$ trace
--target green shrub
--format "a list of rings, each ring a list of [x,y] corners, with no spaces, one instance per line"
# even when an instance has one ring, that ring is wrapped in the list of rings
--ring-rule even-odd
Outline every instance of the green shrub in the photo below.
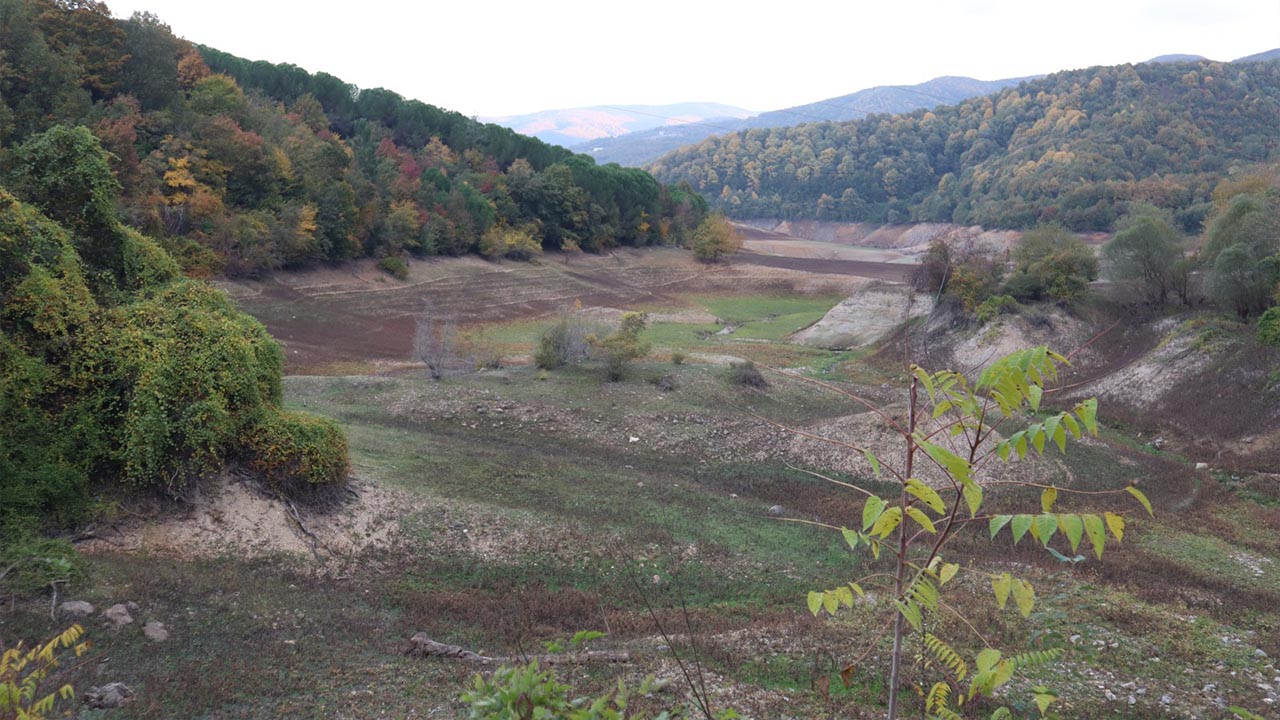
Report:
[[[731,364],[726,375],[728,382],[733,385],[762,389],[769,387],[769,383],[752,360],[748,360],[744,362]]]
[[[7,595],[30,593],[48,588],[50,584],[55,582],[63,584],[84,578],[85,572],[85,560],[67,540],[44,538],[31,527],[31,521],[0,526],[0,572],[8,571],[0,579],[0,593]]]
[[[90,421],[77,426],[87,434],[97,435],[96,423],[112,435],[90,460],[104,467],[119,466],[122,480],[132,485],[180,489],[185,482],[218,471],[234,449],[241,432],[263,407],[280,405],[283,356],[278,344],[256,320],[235,310],[224,293],[202,283],[182,281],[154,294],[151,299],[115,308],[108,314],[109,322],[86,338],[85,350],[95,374],[75,377],[91,389],[84,399]],[[95,376],[113,382],[99,388]]]
[[[1017,312],[1019,305],[1017,301],[1009,295],[1001,295],[988,298],[978,305],[975,311],[975,319],[983,325],[1001,314],[1009,314]]]
[[[316,419],[281,415],[283,355],[278,344],[257,321],[237,309],[224,293],[202,282],[182,278],[176,263],[153,240],[115,225],[80,244],[121,262],[108,276],[90,266],[96,277],[96,297],[69,232],[0,189],[0,542],[19,528],[32,537],[84,520],[97,488],[115,485],[179,492],[192,480],[215,473],[242,454],[246,437],[256,441],[250,454],[268,470],[273,484],[332,482],[346,473],[346,446],[336,425]]]
[[[649,349],[649,345],[640,340],[640,335],[647,326],[647,314],[628,312],[623,315],[619,327],[603,339],[595,343],[595,348],[603,355],[606,365],[606,376],[609,381],[617,381],[622,378],[627,364],[636,359],[645,355]]]
[[[394,256],[389,256],[381,259],[378,263],[378,268],[395,278],[403,281],[408,279],[409,273],[409,269],[406,263],[401,258]]]
[[[244,438],[248,464],[263,477],[269,486],[285,492],[313,486],[341,482],[345,479],[349,471],[347,443],[341,429],[330,419],[304,413],[286,411],[278,412],[268,410],[261,415],[259,421],[250,428]]]
[[[566,317],[561,319],[554,325],[546,330],[539,339],[538,347],[533,356],[536,367],[546,370],[553,370],[571,364],[581,363],[589,357],[593,335],[590,329],[578,319]]]
[[[556,718],[564,720],[645,720],[666,720],[672,717],[666,710],[655,716],[628,710],[629,701],[634,695],[647,696],[661,687],[652,676],[644,679],[633,692],[620,680],[616,688],[597,698],[583,697],[570,699],[572,688],[556,681],[550,671],[541,670],[536,660],[527,665],[515,667],[505,666],[497,668],[490,679],[478,674],[474,677],[472,690],[463,694],[460,699],[471,709],[468,717],[474,720],[515,720],[523,718]],[[739,717],[730,711],[716,713],[717,720]]]
[[[685,363],[687,359],[686,353],[680,351],[672,352],[671,359],[672,365],[681,365]]]
[[[1257,327],[1257,337],[1263,344],[1280,347],[1280,305],[1269,309],[1263,313],[1258,322]]]

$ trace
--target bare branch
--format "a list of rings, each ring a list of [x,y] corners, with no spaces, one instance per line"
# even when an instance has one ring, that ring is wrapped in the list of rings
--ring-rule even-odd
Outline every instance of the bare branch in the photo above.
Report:
[[[827,481],[836,485],[857,491],[871,497],[877,497],[872,493],[865,489],[849,483],[843,482],[819,473],[794,466],[784,461],[785,466],[795,471],[802,473]]]

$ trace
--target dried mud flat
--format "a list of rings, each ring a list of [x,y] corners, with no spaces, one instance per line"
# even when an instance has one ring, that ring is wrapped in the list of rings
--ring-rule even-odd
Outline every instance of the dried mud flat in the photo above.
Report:
[[[390,366],[409,360],[416,317],[445,317],[463,326],[545,316],[580,305],[585,308],[665,307],[673,313],[694,310],[681,295],[777,292],[800,295],[849,294],[872,278],[901,280],[905,266],[886,263],[772,257],[742,252],[729,264],[707,265],[696,262],[687,251],[663,247],[640,250],[618,250],[606,255],[547,255],[536,263],[490,262],[471,257],[411,261],[408,280],[392,280],[369,261],[356,262],[343,269],[328,268],[294,273],[281,273],[268,280],[225,281],[219,284],[248,312],[260,320],[285,347],[288,373],[326,372],[335,364],[354,363]],[[799,262],[803,267],[788,267],[787,261]]]

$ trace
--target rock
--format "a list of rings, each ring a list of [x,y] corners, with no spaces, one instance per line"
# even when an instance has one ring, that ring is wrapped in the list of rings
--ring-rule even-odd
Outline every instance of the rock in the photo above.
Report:
[[[1117,696],[1109,689],[1105,691],[1105,698],[1109,701],[1115,701]]]
[[[1069,641],[1073,644],[1078,644],[1081,639],[1081,635],[1075,634],[1070,636]]]
[[[1165,705],[1169,705],[1173,703],[1173,696],[1170,694],[1163,694],[1160,699],[1161,704]]]
[[[84,694],[83,701],[88,707],[95,709],[109,709],[118,708],[133,701],[133,691],[123,683],[116,682],[99,687],[94,687]]]
[[[160,622],[152,620],[144,624],[142,630],[144,635],[150,640],[156,642],[162,642],[168,639],[169,634],[164,624]]]
[[[1268,657],[1267,653],[1263,650],[1259,648],[1255,650],[1254,655],[1260,658],[1264,658]]]
[[[769,508],[768,514],[772,516],[780,516],[785,513],[785,509],[780,505],[774,505]]]
[[[131,601],[125,602],[125,606],[130,613],[136,613],[140,612],[140,608],[137,603]]]
[[[1201,462],[1195,463],[1195,469],[1199,471],[1208,470],[1209,466],[1207,463]]]
[[[1132,681],[1125,683],[1121,685],[1122,688],[1131,690],[1137,688],[1136,682]]]
[[[107,609],[104,613],[104,616],[116,629],[135,622],[128,608],[123,604],[116,604]]]
[[[84,601],[66,601],[59,605],[58,611],[61,616],[73,618],[82,618],[93,614],[96,611],[93,605]]]
[[[1137,701],[1135,695],[1131,694],[1127,696],[1127,701],[1130,706],[1135,705]]]

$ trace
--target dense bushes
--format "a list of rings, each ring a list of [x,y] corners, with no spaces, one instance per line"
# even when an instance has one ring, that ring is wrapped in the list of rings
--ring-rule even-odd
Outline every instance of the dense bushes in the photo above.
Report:
[[[72,233],[0,188],[0,542],[31,545],[37,531],[74,524],[89,512],[97,490],[128,492],[143,489],[179,494],[194,480],[217,472],[228,463],[244,457],[279,488],[342,480],[346,467],[346,446],[339,429],[330,420],[281,413],[282,352],[260,323],[237,310],[223,293],[202,282],[182,278],[174,261],[154,241],[108,220],[82,224],[80,216]],[[71,167],[94,167],[75,153],[102,152],[90,135],[89,143],[72,144]],[[37,199],[48,193],[38,184],[26,188]]]
[[[346,440],[341,431],[334,423],[324,418],[295,412],[264,412],[245,434],[245,452],[248,463],[273,488],[287,492],[307,487],[339,482],[345,478],[349,469]]]
[[[1280,307],[1273,307],[1264,312],[1258,321],[1257,330],[1257,334],[1259,341],[1265,344],[1273,346],[1280,347]]]
[[[595,334],[591,328],[577,317],[564,317],[541,334],[534,356],[535,365],[540,369],[553,370],[567,365],[581,363],[589,357]]]

